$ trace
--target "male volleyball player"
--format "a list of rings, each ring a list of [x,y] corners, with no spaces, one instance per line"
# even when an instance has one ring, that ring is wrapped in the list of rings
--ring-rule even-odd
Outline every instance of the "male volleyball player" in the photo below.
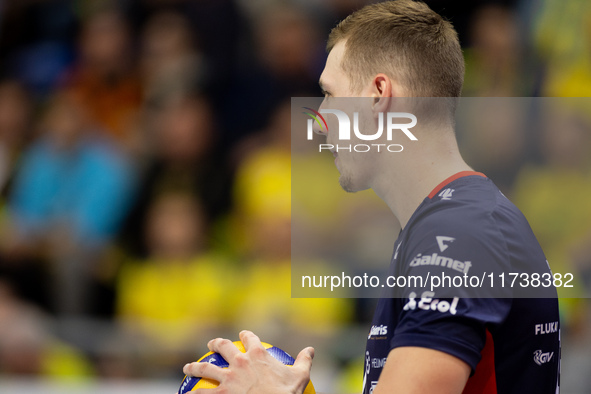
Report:
[[[439,296],[433,292],[420,293],[404,288],[400,296],[380,298],[367,342],[363,393],[558,393],[560,345],[557,298],[461,298],[448,291]],[[455,100],[444,100],[448,106],[446,114],[436,123],[419,121],[412,131],[419,141],[404,146],[405,154],[368,153],[363,156],[347,151],[335,152],[341,187],[351,192],[372,188],[386,203],[400,222],[402,229],[396,243],[389,273],[399,275],[451,275],[455,272],[483,272],[483,268],[532,271],[551,274],[543,253],[526,220],[485,175],[473,171],[462,159],[455,140],[453,115]],[[389,109],[398,97],[459,97],[463,81],[464,63],[457,35],[452,26],[422,3],[408,0],[399,0],[370,5],[350,15],[331,32],[328,43],[329,56],[320,80],[325,96],[324,108],[336,97],[370,97],[376,115]],[[228,339],[214,339],[208,345],[210,350],[218,352],[231,364],[227,370],[203,363],[188,364],[183,371],[189,375],[208,377],[221,382],[219,387],[206,393],[302,393],[307,383],[314,353],[312,348],[303,349],[292,368],[285,367],[268,355],[253,332],[243,331],[239,335],[247,350],[243,355]],[[336,133],[327,132],[327,144],[338,144]]]

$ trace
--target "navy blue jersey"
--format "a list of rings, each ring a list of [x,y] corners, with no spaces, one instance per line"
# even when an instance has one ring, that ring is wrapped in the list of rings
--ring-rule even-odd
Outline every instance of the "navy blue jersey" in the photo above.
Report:
[[[498,282],[496,289],[482,289],[483,297],[475,297],[464,289],[454,288],[418,290],[412,287],[392,288],[379,300],[367,341],[363,393],[370,394],[376,386],[389,352],[396,347],[411,346],[430,348],[448,353],[466,362],[473,370],[463,393],[519,393],[554,394],[558,392],[560,359],[560,330],[556,289],[551,285],[542,298],[524,298],[506,283],[502,290]],[[397,239],[389,272],[393,276],[415,276],[440,275],[455,276],[474,275],[479,277],[487,272],[505,273],[532,272],[551,274],[547,261],[525,217],[498,189],[491,180],[477,172],[461,172],[443,182],[421,203]]]

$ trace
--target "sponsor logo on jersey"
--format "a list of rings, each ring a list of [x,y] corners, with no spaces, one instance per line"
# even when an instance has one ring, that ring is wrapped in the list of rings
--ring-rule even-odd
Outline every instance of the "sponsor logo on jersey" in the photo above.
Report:
[[[452,258],[443,256],[439,256],[436,252],[429,255],[422,255],[420,252],[409,264],[410,267],[414,267],[427,265],[434,266],[440,266],[448,268],[461,273],[467,273],[472,265],[470,261],[463,262]]]
[[[447,188],[440,192],[438,196],[441,197],[441,200],[451,200],[453,192],[455,191],[455,189]]]
[[[368,337],[369,340],[372,336],[385,336],[388,332],[388,326],[381,325],[379,326],[373,325],[370,330]]]
[[[417,296],[415,292],[411,292],[409,295],[409,300],[403,308],[405,311],[418,309],[427,310],[437,311],[441,313],[449,313],[456,316],[457,310],[457,306],[459,301],[459,297],[454,297],[451,302],[451,303],[445,300],[433,299],[434,292],[428,291],[423,292],[419,301],[415,300]]]
[[[377,368],[383,368],[387,359],[388,358],[372,358],[371,362],[372,368],[376,369]]]
[[[440,249],[441,252],[445,251],[449,246],[446,242],[449,243],[453,242],[455,239],[456,238],[445,236],[436,236],[436,240]]]
[[[536,350],[534,353],[534,362],[538,365],[542,366],[540,365],[547,363],[551,361],[554,352],[545,352],[545,353],[541,350]]]
[[[539,324],[535,324],[535,335],[541,335],[558,332],[558,321],[555,322]]]

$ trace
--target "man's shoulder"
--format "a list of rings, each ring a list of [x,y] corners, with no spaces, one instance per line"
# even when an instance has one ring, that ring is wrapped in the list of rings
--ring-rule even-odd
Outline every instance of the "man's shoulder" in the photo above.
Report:
[[[469,233],[478,232],[494,224],[492,218],[498,204],[493,188],[482,182],[467,184],[452,184],[445,188],[436,196],[430,199],[426,199],[408,224],[409,235],[423,234],[427,232],[452,230],[456,232],[464,232]]]
[[[497,187],[489,178],[473,176],[459,179],[447,185],[435,195],[426,199],[416,212],[409,224],[409,232],[420,232],[434,229],[439,230],[451,229],[457,232],[464,232],[468,234],[478,234],[502,227],[512,228],[516,225],[522,225],[528,223],[520,211]]]
[[[509,261],[511,253],[509,246],[511,239],[520,239],[525,244],[537,248],[537,242],[526,219],[516,206],[510,202],[488,178],[480,177],[470,177],[471,179],[463,178],[446,186],[436,196],[426,199],[408,224],[404,234],[406,249],[413,256],[419,253],[452,253],[469,260],[474,254],[491,256],[497,261]],[[521,245],[517,249],[530,247]]]
[[[546,272],[548,268],[545,256],[525,217],[499,190],[491,181],[450,184],[450,189],[454,189],[453,195],[446,200],[442,198],[426,200],[413,219],[404,231],[403,242],[402,266],[407,267],[415,272],[420,269],[432,271],[437,269],[447,273],[450,268],[462,274],[479,275],[507,272]]]

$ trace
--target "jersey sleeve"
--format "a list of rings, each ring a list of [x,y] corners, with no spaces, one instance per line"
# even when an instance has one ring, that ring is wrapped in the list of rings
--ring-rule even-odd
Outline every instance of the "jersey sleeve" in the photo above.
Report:
[[[442,214],[436,213],[412,228],[413,240],[409,241],[400,257],[398,274],[407,277],[422,278],[422,286],[407,286],[399,292],[401,307],[396,329],[390,344],[391,348],[406,346],[415,346],[429,348],[445,352],[463,360],[474,370],[480,359],[486,340],[486,330],[492,330],[505,319],[510,310],[512,301],[510,290],[490,287],[489,275],[495,275],[508,269],[510,263],[505,242],[492,217],[485,215],[460,220],[451,210]]]

